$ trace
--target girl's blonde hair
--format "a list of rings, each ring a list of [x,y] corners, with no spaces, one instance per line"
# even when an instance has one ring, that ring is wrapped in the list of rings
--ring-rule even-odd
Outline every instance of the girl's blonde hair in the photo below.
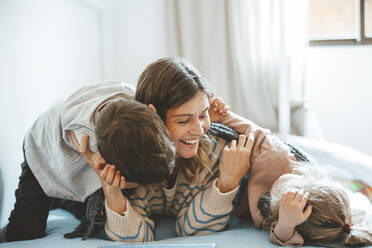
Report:
[[[316,165],[312,165],[301,163],[295,163],[293,166],[293,172],[299,176],[290,178],[283,183],[278,184],[279,190],[271,195],[271,213],[269,217],[268,223],[278,220],[279,206],[281,195],[290,190],[303,190],[310,193],[308,202],[312,207],[312,212],[308,220],[295,228],[304,239],[305,244],[323,245],[330,244],[340,244],[357,247],[368,245],[372,245],[372,232],[362,225],[356,216],[353,216],[350,208],[349,199],[346,192],[342,186],[328,178],[325,172]]]
[[[153,104],[164,123],[166,122],[166,115],[168,110],[182,105],[195,96],[201,91],[209,98],[210,94],[206,81],[198,71],[187,61],[183,58],[179,57],[167,57],[159,59],[147,66],[139,78],[137,86],[135,99],[146,104]],[[202,165],[206,165],[208,160],[210,139],[205,134],[199,145],[198,151],[197,155],[190,159],[177,158],[176,165],[183,173],[188,181],[194,181],[199,179],[199,172]],[[209,172],[212,169],[208,168]]]

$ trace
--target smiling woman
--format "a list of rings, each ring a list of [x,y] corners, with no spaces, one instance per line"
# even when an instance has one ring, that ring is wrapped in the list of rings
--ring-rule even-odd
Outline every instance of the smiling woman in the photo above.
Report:
[[[207,86],[206,81],[198,71],[188,62],[181,58],[172,57],[174,58],[162,58],[150,64],[141,75],[138,82],[135,99],[146,104],[151,104],[167,126],[175,144],[179,163],[184,163],[184,165],[178,167],[185,175],[188,180],[192,181],[198,178],[199,168],[209,160],[208,155],[208,140],[205,134],[209,127],[210,121],[208,114],[210,93]],[[182,159],[188,159],[187,161]]]
[[[170,109],[167,113],[166,120],[166,124],[171,134],[172,138],[175,143],[177,153],[180,157],[185,158],[191,158],[197,154],[198,147],[201,140],[206,132],[209,128],[210,124],[210,120],[208,115],[209,103],[207,95],[204,93],[199,91],[196,96],[184,104],[178,107]]]

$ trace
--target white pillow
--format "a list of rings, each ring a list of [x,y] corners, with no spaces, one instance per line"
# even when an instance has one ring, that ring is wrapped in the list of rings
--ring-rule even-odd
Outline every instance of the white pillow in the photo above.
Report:
[[[310,155],[321,165],[325,166],[333,177],[348,179],[358,179],[372,186],[372,157],[371,157],[352,148],[329,142],[312,139],[298,136],[290,135],[282,136],[284,135],[278,135],[281,139],[302,149]]]

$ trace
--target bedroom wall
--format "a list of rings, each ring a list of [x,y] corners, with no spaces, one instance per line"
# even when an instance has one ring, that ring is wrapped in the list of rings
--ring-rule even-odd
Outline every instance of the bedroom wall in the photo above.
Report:
[[[319,120],[319,123],[326,140],[352,147],[372,156],[372,131],[371,127],[372,119],[372,73],[371,69],[372,45],[354,46],[315,46],[308,48],[306,76],[309,98],[312,102],[312,107]]]
[[[113,36],[114,58],[114,65],[115,79],[119,79],[135,85],[140,73],[144,70],[145,66],[157,58],[167,56],[167,44],[165,36],[166,27],[165,22],[165,0],[138,0],[134,1],[130,0],[111,0],[106,2],[111,5],[113,20]]]
[[[95,10],[79,1],[43,0],[1,0],[0,5],[0,113],[1,118],[0,131],[0,228],[4,226],[15,201],[14,192],[17,186],[20,173],[20,165],[23,160],[22,149],[22,142],[26,132],[38,115],[45,111],[52,102],[69,94],[78,87],[103,79],[103,73],[100,49],[100,41],[99,18]]]

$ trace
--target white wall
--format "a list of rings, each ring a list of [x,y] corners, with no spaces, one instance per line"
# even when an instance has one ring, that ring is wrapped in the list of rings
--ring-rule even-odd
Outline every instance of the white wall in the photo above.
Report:
[[[164,0],[138,0],[134,1],[130,0],[111,0],[107,2],[112,6],[113,25],[114,69],[115,79],[123,80],[125,82],[135,84],[140,74],[149,63],[160,57],[169,56],[167,53],[167,44],[165,36],[166,26],[165,4]]]
[[[309,98],[312,102],[313,109],[317,116],[324,135],[327,140],[352,147],[368,154],[372,156],[372,131],[371,127],[372,119],[372,68],[371,64],[372,54],[372,45],[365,45],[363,46],[315,46],[308,48],[308,55],[307,62],[306,77],[309,93]]]
[[[0,129],[0,227],[6,224],[7,219],[15,201],[14,192],[17,186],[20,173],[20,165],[23,160],[22,149],[22,142],[26,131],[37,117],[55,100],[66,96],[82,85],[97,82],[102,79],[102,65],[100,47],[100,20],[97,12],[82,1],[58,0],[0,0],[0,114],[1,118]]]

